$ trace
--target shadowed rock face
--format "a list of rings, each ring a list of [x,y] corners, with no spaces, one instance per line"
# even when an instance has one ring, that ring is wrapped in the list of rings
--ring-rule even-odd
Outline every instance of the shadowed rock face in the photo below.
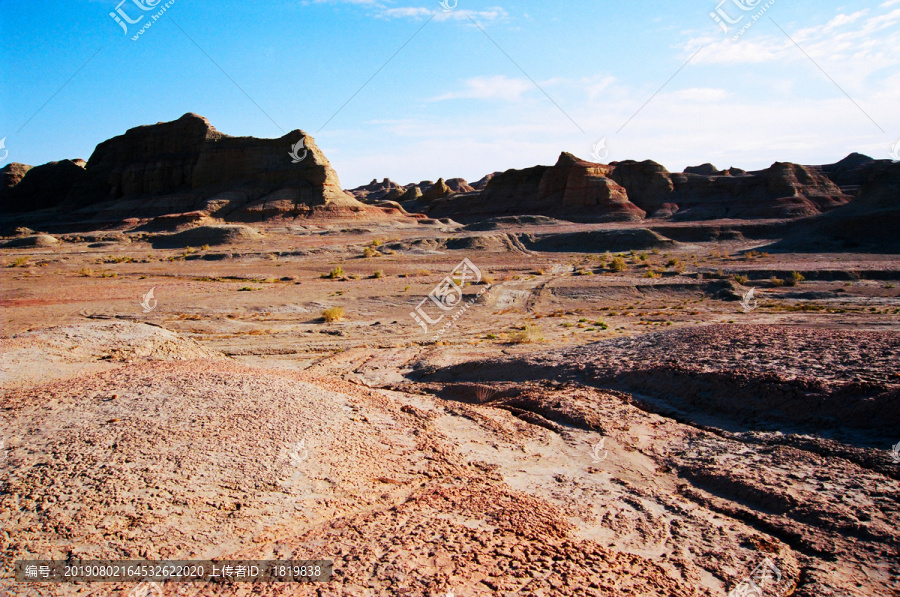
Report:
[[[75,162],[57,162],[33,168],[18,182],[13,175],[4,176],[4,210],[25,211],[47,207],[83,208],[113,201],[141,200],[139,208],[123,203],[121,209],[104,205],[106,217],[114,218],[119,210],[137,217],[150,217],[178,211],[206,209],[222,217],[239,220],[288,213],[295,214],[315,207],[360,208],[361,204],[342,191],[336,174],[311,137],[297,129],[278,139],[259,139],[251,137],[231,137],[218,131],[204,118],[195,114],[187,114],[175,121],[137,127],[98,145],[85,167],[81,167]],[[305,158],[296,164],[288,153],[301,139],[305,147],[297,152]],[[175,210],[172,206],[172,195],[177,195]]]
[[[39,210],[54,206],[62,196],[64,198],[73,185],[85,177],[84,160],[63,160],[42,165],[33,168],[24,164],[12,163],[3,168],[0,183],[0,190],[2,190],[2,209],[8,212],[21,212]]]
[[[853,250],[857,252],[900,253],[900,236],[896,233],[900,224],[900,164],[885,160],[872,163],[864,172],[858,174],[860,185],[858,197],[848,204],[819,217],[805,219],[793,224],[789,234],[782,240],[766,248],[771,251],[788,251],[801,252]]]

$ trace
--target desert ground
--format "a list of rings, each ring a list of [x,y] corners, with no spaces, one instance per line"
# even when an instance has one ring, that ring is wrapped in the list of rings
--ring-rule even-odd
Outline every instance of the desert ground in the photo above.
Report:
[[[702,236],[670,229],[664,238],[632,223],[574,224],[543,218],[509,219],[486,226],[419,218],[369,222],[302,219],[251,225],[259,234],[166,247],[150,234],[112,229],[58,235],[59,244],[1,250],[2,488],[0,495],[0,595],[193,595],[658,596],[723,596],[737,589],[766,558],[779,569],[763,593],[780,597],[884,597],[900,595],[900,462],[891,449],[900,439],[900,263],[895,255],[839,253],[770,253],[732,221],[705,222]],[[334,580],[319,584],[17,583],[10,577],[15,560],[40,559],[333,559]],[[463,293],[448,311],[438,310],[428,294],[454,276]],[[431,318],[445,317],[426,331],[411,315],[422,304]]]

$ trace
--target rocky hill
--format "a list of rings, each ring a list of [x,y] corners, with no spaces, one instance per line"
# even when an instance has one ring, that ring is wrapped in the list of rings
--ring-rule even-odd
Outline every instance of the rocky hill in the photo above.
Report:
[[[145,218],[200,210],[213,217],[233,221],[257,221],[284,216],[308,215],[315,212],[384,214],[379,210],[368,208],[342,190],[337,175],[310,135],[297,129],[276,140],[229,136],[216,130],[207,119],[195,114],[186,114],[178,120],[133,128],[121,135],[100,143],[88,161],[66,160],[35,167],[10,163],[0,173],[3,214],[31,214],[12,218],[21,226],[33,220],[46,228],[49,221],[63,225],[76,222],[114,222],[127,218]],[[299,162],[289,155],[295,147]]]
[[[487,217],[518,215],[544,215],[575,221],[597,222],[639,220],[646,218],[669,218],[677,220],[788,218],[806,217],[821,214],[847,203],[858,187],[848,183],[844,188],[830,179],[824,168],[777,162],[769,168],[755,173],[737,169],[719,170],[710,164],[689,168],[682,173],[671,173],[658,163],[651,161],[626,161],[598,165],[563,152],[555,166],[538,166],[521,170],[512,170],[492,176],[487,180],[483,191],[445,193],[426,200],[406,194],[393,197],[409,210],[420,207],[432,217],[449,217],[459,221],[470,221]],[[843,182],[855,182],[874,160],[832,170]],[[408,205],[403,202],[416,199],[417,203]]]

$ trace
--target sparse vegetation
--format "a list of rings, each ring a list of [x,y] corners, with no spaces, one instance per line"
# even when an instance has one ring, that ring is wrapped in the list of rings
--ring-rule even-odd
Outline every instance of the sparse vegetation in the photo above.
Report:
[[[377,270],[370,276],[374,279],[380,279],[384,277],[384,273],[383,270]]]
[[[328,274],[322,274],[320,278],[327,279],[339,279],[344,277],[345,273],[342,266],[337,266],[331,270]]]
[[[734,279],[737,283],[742,285],[746,285],[749,280],[748,276],[744,275],[734,274]]]
[[[780,287],[784,285],[784,280],[780,278],[773,276],[770,280],[771,285],[775,287]]]
[[[797,271],[793,271],[790,278],[789,278],[784,281],[785,285],[792,287],[797,286],[801,282],[805,280],[805,277]]]
[[[85,277],[91,277],[94,275],[94,271],[91,269],[86,267],[84,268],[83,268],[77,272],[80,276]]]
[[[609,268],[612,272],[622,272],[626,270],[627,266],[623,257],[617,256],[611,261]]]
[[[344,307],[334,307],[326,309],[322,312],[322,317],[326,323],[331,323],[336,322],[341,320],[345,318],[346,314]]]
[[[363,253],[365,258],[372,258],[381,256],[381,253],[372,247],[370,246],[366,246]]]
[[[539,342],[544,340],[540,327],[533,324],[525,324],[517,331],[510,335],[510,342],[516,344],[530,343]]]

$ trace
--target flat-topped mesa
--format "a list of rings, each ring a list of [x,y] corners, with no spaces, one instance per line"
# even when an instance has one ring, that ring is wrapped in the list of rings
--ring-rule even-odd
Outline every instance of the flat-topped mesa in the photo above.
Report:
[[[300,130],[295,130],[277,139],[229,136],[216,130],[205,117],[190,113],[174,121],[136,127],[99,144],[83,169],[65,189],[57,189],[51,201],[32,190],[46,185],[28,184],[41,167],[30,169],[20,181],[5,191],[4,206],[14,211],[30,211],[35,205],[81,209],[98,206],[110,218],[122,210],[109,202],[140,202],[127,207],[137,218],[201,209],[230,220],[251,220],[280,215],[299,215],[317,210],[362,211],[363,205],[342,191],[337,175],[311,136]]]

